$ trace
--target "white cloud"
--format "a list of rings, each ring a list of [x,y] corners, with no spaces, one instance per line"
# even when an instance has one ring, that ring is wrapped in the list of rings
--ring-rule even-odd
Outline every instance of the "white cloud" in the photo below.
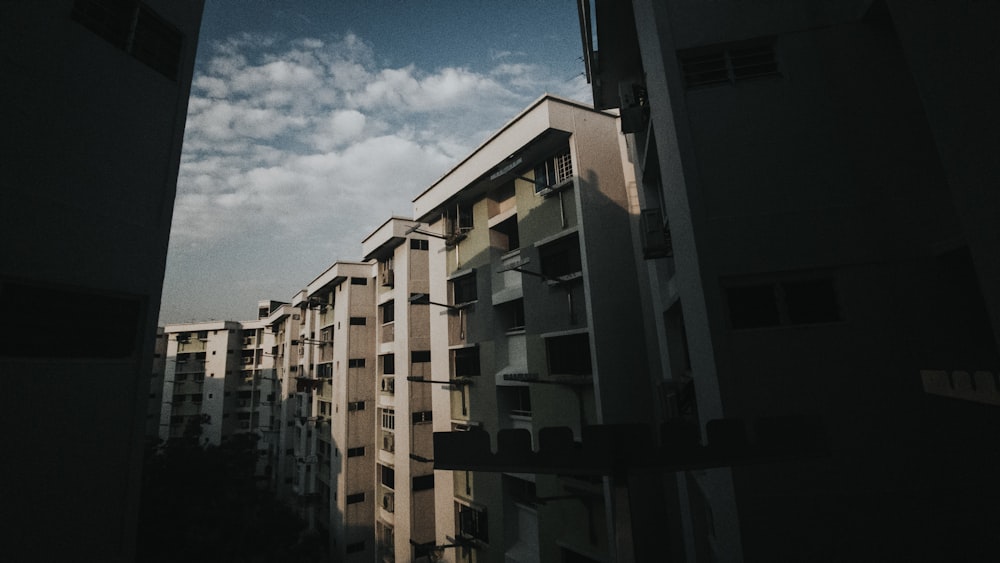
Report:
[[[269,36],[242,34],[211,45],[211,54],[193,81],[170,252],[185,263],[216,252],[254,257],[255,263],[274,260],[275,253],[303,252],[302,280],[337,259],[359,259],[360,240],[392,214],[411,215],[411,199],[544,91],[589,100],[589,88],[584,81],[568,81],[544,66],[515,63],[521,53],[493,52],[494,67],[482,71],[450,66],[429,70],[410,65],[398,68],[380,68],[372,46],[353,33],[339,38],[307,38],[285,41]]]

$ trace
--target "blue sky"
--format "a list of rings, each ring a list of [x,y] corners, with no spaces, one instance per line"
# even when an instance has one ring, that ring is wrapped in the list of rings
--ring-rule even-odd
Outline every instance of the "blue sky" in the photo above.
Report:
[[[569,0],[448,1],[444,0],[297,1],[207,0],[190,102],[160,317],[160,324],[217,319],[243,320],[254,316],[258,299],[288,300],[334,261],[360,259],[360,241],[392,214],[411,216],[413,198],[533,100],[547,92],[590,103],[589,86],[585,83],[575,3]]]

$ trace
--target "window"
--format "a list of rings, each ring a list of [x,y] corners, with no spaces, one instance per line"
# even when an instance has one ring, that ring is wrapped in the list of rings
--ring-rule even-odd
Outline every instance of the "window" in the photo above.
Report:
[[[725,289],[731,325],[733,329],[745,329],[834,322],[842,320],[836,290],[832,279],[804,279],[746,285],[731,286]]]
[[[383,325],[394,321],[394,301],[388,301],[380,306],[380,312]]]
[[[538,249],[541,266],[542,274],[549,278],[557,278],[581,272],[582,268],[578,235],[573,233],[542,246]]]
[[[757,78],[780,76],[775,55],[773,38],[737,44],[687,50],[678,52],[687,89],[724,84],[733,84],[739,81]]]
[[[413,250],[424,250],[424,251],[428,250],[428,240],[424,239],[410,239],[410,248]]]
[[[368,280],[367,278],[357,277],[351,277],[349,282],[353,285],[366,285],[368,284]]]
[[[416,424],[417,423],[432,422],[432,411],[418,411],[413,413],[412,414],[412,422]]]
[[[394,409],[381,409],[381,428],[389,430],[394,430]]]
[[[524,386],[503,386],[497,388],[499,406],[501,410],[511,415],[530,417],[531,413],[530,387]]]
[[[366,364],[365,358],[354,358],[348,360],[348,368],[364,368]]]
[[[380,483],[385,486],[391,489],[395,489],[394,480],[394,469],[390,467],[379,464],[379,469]]]
[[[411,351],[411,363],[425,363],[431,361],[431,351]]]
[[[385,375],[393,375],[395,372],[395,367],[394,354],[383,354],[380,358],[382,365],[382,373]]]
[[[477,300],[477,286],[475,273],[474,272],[450,281],[452,288],[453,304],[463,304],[473,302]]]
[[[510,332],[523,330],[525,326],[525,317],[523,299],[516,299],[496,306],[499,318],[506,332]]]
[[[71,13],[71,18],[118,48],[132,55],[138,60],[171,80],[176,80],[182,47],[183,35],[173,26],[161,18],[143,3],[129,0],[76,0]]]
[[[357,542],[346,545],[345,550],[347,554],[354,553],[363,552],[365,549],[365,541],[360,541],[362,542]]]
[[[353,326],[366,326],[366,317],[350,317],[349,324]]]
[[[354,504],[364,502],[365,498],[365,492],[357,493],[347,495],[346,500],[346,504]]]
[[[486,542],[488,541],[488,526],[487,517],[485,509],[480,510],[458,503],[455,504],[457,516],[456,521],[458,528],[458,534],[462,536],[471,538]]]
[[[413,477],[412,482],[412,490],[415,491],[429,490],[434,488],[434,475],[432,474]]]
[[[588,375],[592,373],[589,333],[579,333],[568,335],[545,338],[547,360],[550,374],[569,375]]]
[[[365,447],[361,447],[347,448],[347,457],[359,457],[365,455]]]
[[[445,216],[447,232],[453,235],[460,235],[468,231],[473,229],[473,214],[471,204],[458,204],[450,208],[445,212]]]
[[[361,411],[365,410],[365,401],[358,401],[354,402],[348,402],[348,411]]]
[[[479,349],[477,345],[469,347],[452,350],[453,369],[455,377],[477,376],[481,375],[480,364]]]
[[[552,187],[560,184],[572,178],[573,173],[572,164],[570,153],[568,147],[561,152],[553,156],[538,164],[534,170],[534,175],[535,193],[539,194]]]

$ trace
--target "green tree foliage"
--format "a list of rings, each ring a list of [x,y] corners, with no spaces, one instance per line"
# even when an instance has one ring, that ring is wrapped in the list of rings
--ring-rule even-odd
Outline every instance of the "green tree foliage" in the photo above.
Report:
[[[260,485],[255,473],[258,454],[254,435],[235,435],[219,446],[200,447],[200,420],[185,429],[185,437],[162,444],[148,444],[145,453],[137,544],[137,561],[144,563],[175,562],[315,562],[323,560],[323,541],[314,533],[308,533],[304,522],[291,510]]]

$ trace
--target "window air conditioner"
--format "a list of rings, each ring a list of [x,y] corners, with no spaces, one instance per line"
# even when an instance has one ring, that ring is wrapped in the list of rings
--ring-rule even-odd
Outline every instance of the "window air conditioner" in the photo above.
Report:
[[[383,509],[390,513],[394,512],[394,493],[390,492],[384,492],[382,495],[382,505]]]

